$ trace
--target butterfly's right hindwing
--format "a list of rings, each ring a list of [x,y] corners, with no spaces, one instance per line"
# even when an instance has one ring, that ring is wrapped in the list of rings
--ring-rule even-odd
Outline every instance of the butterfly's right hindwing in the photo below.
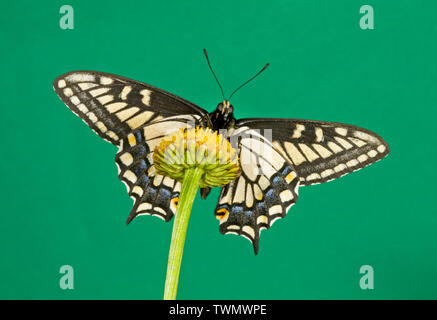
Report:
[[[199,125],[201,119],[199,116],[191,115],[181,115],[158,120],[135,130],[122,140],[115,160],[119,169],[119,177],[121,181],[125,183],[130,197],[134,199],[134,205],[126,223],[128,223],[138,215],[154,215],[168,221],[172,218],[176,211],[181,184],[174,180],[156,173],[153,164],[153,153],[155,148],[160,142],[162,138],[177,130]]]
[[[127,224],[137,216],[142,215],[154,215],[168,221],[172,218],[176,211],[180,188],[180,183],[174,180],[155,173],[153,169],[153,160],[152,155],[154,143],[147,141],[144,129],[137,129],[121,141],[120,147],[115,159],[119,172],[119,179],[126,185],[129,195],[134,201],[134,205],[127,219]]]

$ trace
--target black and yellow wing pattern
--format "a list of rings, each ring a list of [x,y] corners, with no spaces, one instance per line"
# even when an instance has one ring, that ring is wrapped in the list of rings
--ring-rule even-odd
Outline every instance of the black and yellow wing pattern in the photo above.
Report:
[[[293,119],[281,119],[250,118],[237,120],[236,127],[247,127],[260,130],[270,130],[270,134],[264,136],[271,136],[271,140],[275,149],[279,152],[292,164],[296,171],[301,185],[310,185],[327,182],[363,168],[387,156],[390,152],[388,144],[377,134],[368,130],[351,125],[341,123]]]
[[[261,230],[270,228],[276,220],[284,217],[297,200],[299,187],[327,182],[362,168],[387,156],[389,152],[388,144],[378,135],[365,129],[341,123],[292,119],[248,118],[236,120],[229,128],[223,128],[232,145],[238,150],[242,172],[241,176],[222,188],[215,212],[220,224],[219,229],[222,234],[238,234],[250,240],[257,254]],[[126,223],[139,215],[153,215],[169,221],[176,212],[181,184],[176,181],[158,174],[154,171],[152,152],[162,138],[178,129],[197,126],[214,128],[209,112],[177,96],[147,84],[115,75],[93,71],[77,71],[67,73],[57,78],[54,83],[55,90],[65,104],[101,137],[119,148],[115,159],[119,172],[119,179],[125,183],[129,195],[135,203]]]
[[[289,208],[298,200],[298,187],[327,182],[369,165],[387,156],[390,150],[387,143],[379,136],[371,131],[354,126],[340,123],[293,119],[250,118],[237,120],[230,136],[236,138],[242,169],[242,176],[222,189],[215,213],[220,222],[220,232],[224,234],[235,234],[243,236],[251,241],[257,254],[259,248],[260,231],[270,228],[277,219],[285,217]]]
[[[93,71],[74,71],[60,76],[54,82],[54,89],[65,104],[102,138],[117,146],[119,150],[116,156],[116,163],[119,169],[119,178],[126,186],[129,194],[134,200],[134,206],[128,218],[128,224],[135,216],[146,214],[153,215],[169,221],[175,212],[180,188],[180,184],[173,180],[156,174],[153,169],[152,153],[161,138],[176,130],[190,126],[205,125],[209,122],[208,113],[201,108],[183,99],[155,87],[136,81],[115,75]]]
[[[285,217],[290,207],[296,203],[298,196],[299,179],[295,170],[290,162],[274,148],[272,143],[258,130],[254,130],[244,126],[231,131],[230,141],[238,150],[242,172],[241,176],[222,188],[216,209],[215,214],[220,223],[219,231],[224,234],[236,234],[247,238],[253,245],[256,254],[259,249],[259,240],[261,231],[270,228],[277,219]]]

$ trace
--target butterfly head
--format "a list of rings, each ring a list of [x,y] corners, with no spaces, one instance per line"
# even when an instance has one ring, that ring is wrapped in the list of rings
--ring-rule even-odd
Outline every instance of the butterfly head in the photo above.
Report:
[[[215,111],[211,113],[211,117],[214,127],[215,130],[229,128],[232,124],[234,120],[233,111],[234,111],[234,107],[230,104],[229,100],[223,100],[225,101],[219,103]]]
[[[210,114],[214,131],[215,130],[222,129],[227,129],[233,126],[235,119],[233,113],[234,107],[230,104],[230,100],[235,93],[254,79],[268,67],[270,63],[268,63],[256,74],[248,80],[235,89],[228,98],[226,98],[222,87],[217,77],[214,72],[210,63],[208,55],[206,49],[204,49],[204,54],[206,58],[209,67],[220,89],[223,98],[223,102],[219,103],[215,111]]]
[[[234,109],[233,105],[231,105],[229,100],[224,100],[224,101],[218,104],[217,107],[217,111],[224,115],[232,115],[233,113],[233,109]]]

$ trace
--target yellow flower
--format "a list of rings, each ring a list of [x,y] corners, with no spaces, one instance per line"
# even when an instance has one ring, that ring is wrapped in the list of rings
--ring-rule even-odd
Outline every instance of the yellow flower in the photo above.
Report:
[[[199,182],[199,187],[212,187],[223,186],[235,179],[241,174],[237,152],[231,145],[229,141],[222,135],[208,128],[197,127],[191,128],[181,129],[162,139],[159,145],[155,148],[153,156],[154,164],[157,173],[164,175],[181,182],[183,181],[185,170],[192,168],[203,169],[203,174]]]

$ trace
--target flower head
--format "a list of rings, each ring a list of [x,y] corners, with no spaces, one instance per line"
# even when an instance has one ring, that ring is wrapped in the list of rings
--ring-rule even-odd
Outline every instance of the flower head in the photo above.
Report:
[[[154,164],[157,173],[168,176],[178,181],[182,181],[184,176],[185,170],[189,168],[201,168],[204,172],[200,183],[200,187],[211,187],[224,186],[236,178],[241,174],[237,153],[228,140],[222,135],[208,128],[197,127],[181,129],[162,139],[159,145],[155,148],[153,156]]]

